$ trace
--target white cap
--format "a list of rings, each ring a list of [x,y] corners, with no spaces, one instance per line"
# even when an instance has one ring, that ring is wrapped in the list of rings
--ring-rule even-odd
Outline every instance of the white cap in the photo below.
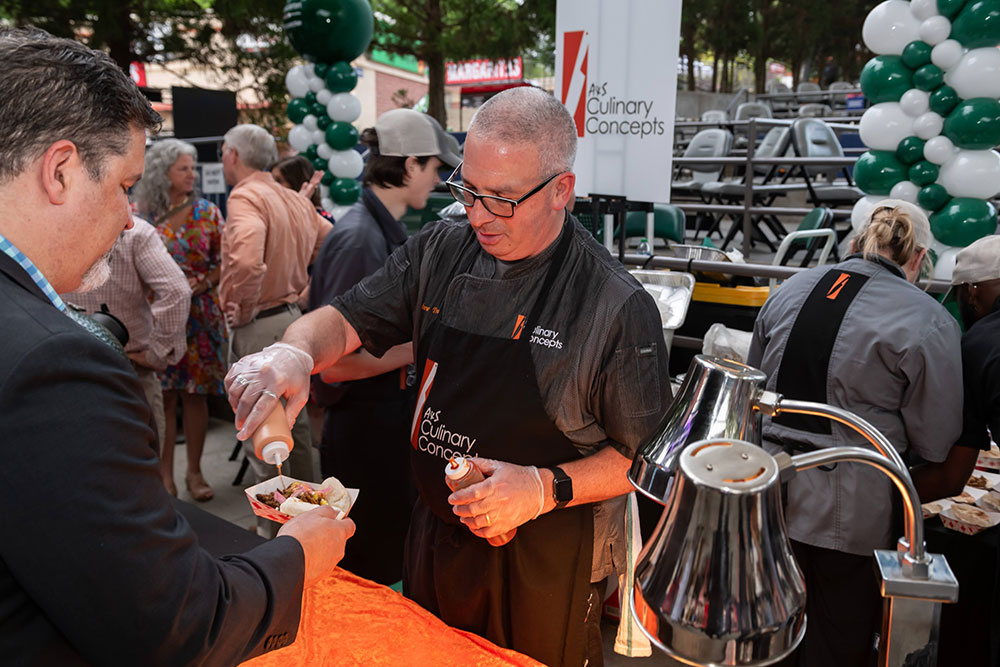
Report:
[[[275,441],[264,445],[261,451],[261,459],[266,463],[276,465],[288,459],[290,452],[288,445],[282,441]]]
[[[885,199],[874,204],[865,217],[862,230],[870,224],[874,213],[882,208],[897,209],[908,216],[913,226],[915,244],[921,248],[929,248],[933,239],[928,218],[924,209],[917,205],[900,199]]]
[[[459,478],[467,474],[470,467],[470,463],[465,457],[459,456],[455,456],[446,464],[445,473],[447,477],[454,478]]]
[[[1000,235],[990,235],[976,241],[957,253],[955,266],[952,275],[952,285],[959,285],[967,283],[972,284],[1000,278]]]
[[[460,164],[457,141],[444,132],[439,123],[429,115],[410,109],[394,109],[384,113],[377,119],[374,127],[378,136],[378,153],[387,156],[410,157],[436,156],[447,166],[455,168]]]

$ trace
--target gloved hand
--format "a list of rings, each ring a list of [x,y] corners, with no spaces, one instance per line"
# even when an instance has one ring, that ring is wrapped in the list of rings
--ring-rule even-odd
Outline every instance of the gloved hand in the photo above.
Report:
[[[310,376],[314,364],[312,357],[305,351],[284,343],[275,343],[265,348],[260,352],[248,355],[236,362],[228,372],[224,381],[230,404],[235,413],[235,422],[238,429],[237,439],[244,440],[250,437],[265,418],[274,408],[274,403],[282,396],[286,397],[285,413],[290,429],[309,396]]]
[[[486,478],[483,482],[469,486],[451,494],[448,498],[454,512],[474,535],[485,538],[501,535],[537,517],[541,512],[544,502],[544,489],[537,469],[533,466],[523,466],[482,458],[474,458],[473,462],[478,466]]]

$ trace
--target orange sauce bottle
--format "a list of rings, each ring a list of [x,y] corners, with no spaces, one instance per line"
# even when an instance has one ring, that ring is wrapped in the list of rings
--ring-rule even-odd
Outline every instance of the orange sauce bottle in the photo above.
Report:
[[[445,468],[445,480],[450,489],[454,492],[485,480],[484,475],[472,461],[464,457],[452,457]],[[496,547],[502,546],[514,538],[517,528],[497,536],[487,538],[488,543]]]

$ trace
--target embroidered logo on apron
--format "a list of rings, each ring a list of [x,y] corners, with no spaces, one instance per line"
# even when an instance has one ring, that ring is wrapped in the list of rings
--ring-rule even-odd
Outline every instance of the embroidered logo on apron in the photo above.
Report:
[[[442,421],[441,410],[436,410],[426,404],[438,370],[438,363],[428,358],[426,362],[411,429],[411,445],[415,449],[447,460],[455,456],[474,456],[472,451],[477,439],[452,430]]]

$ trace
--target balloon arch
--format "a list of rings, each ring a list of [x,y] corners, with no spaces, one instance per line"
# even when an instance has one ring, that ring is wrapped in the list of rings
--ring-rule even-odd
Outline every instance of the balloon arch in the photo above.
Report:
[[[934,278],[949,279],[957,250],[997,230],[997,211],[989,200],[1000,192],[1000,155],[993,148],[1000,143],[1000,23],[1000,0],[885,0],[869,13],[862,28],[863,43],[877,55],[864,66],[860,80],[861,88],[871,105],[860,121],[860,137],[870,150],[859,157],[854,172],[857,185],[868,195],[856,203],[851,221],[858,228],[874,203],[888,196],[918,204],[928,212],[934,239],[931,249],[936,257]]]
[[[321,182],[322,207],[337,217],[359,198],[361,187],[357,180],[364,168],[362,157],[355,149],[359,138],[358,132],[352,124],[361,114],[361,102],[352,92],[357,83],[357,76],[350,62],[365,51],[372,39],[374,22],[371,8],[367,0],[303,0],[285,4],[284,27],[294,49],[309,62],[291,67],[286,76],[286,85],[293,98],[288,104],[287,115],[295,125],[289,132],[288,141],[291,147],[311,160],[315,168],[325,172]]]

